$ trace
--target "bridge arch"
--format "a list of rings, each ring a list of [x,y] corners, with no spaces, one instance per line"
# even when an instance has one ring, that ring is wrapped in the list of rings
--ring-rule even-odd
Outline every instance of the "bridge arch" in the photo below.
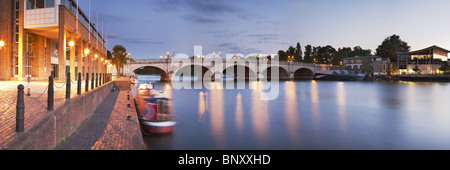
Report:
[[[308,80],[313,79],[314,73],[311,69],[307,68],[301,68],[297,70],[294,73],[294,78],[297,79],[303,80],[307,79]]]
[[[142,66],[140,67],[134,68],[133,67],[132,72],[138,75],[150,75],[155,74],[155,73],[160,75],[161,76],[161,80],[167,80],[168,76],[168,73],[163,69],[159,67],[155,66]]]
[[[186,76],[192,77],[196,77],[199,79],[203,79],[205,75],[208,75],[205,73],[211,72],[210,69],[205,66],[196,64],[188,64],[177,69],[173,72],[172,79],[177,78],[177,77],[180,78]],[[184,75],[190,73],[192,75]],[[201,70],[201,72],[198,71]]]
[[[257,75],[247,64],[245,65],[240,65],[235,62],[235,64],[224,69],[223,71],[224,75],[230,76],[234,76],[235,79],[240,80],[255,80],[257,79]]]
[[[268,81],[269,81],[273,78],[278,78],[280,80],[287,80],[289,79],[289,75],[288,71],[284,68],[279,66],[272,66],[267,68],[262,72],[262,76],[265,78],[266,76]],[[278,75],[272,75],[272,69],[278,69]]]

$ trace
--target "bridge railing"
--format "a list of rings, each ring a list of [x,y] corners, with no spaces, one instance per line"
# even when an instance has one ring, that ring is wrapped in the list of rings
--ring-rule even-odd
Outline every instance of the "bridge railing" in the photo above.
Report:
[[[324,64],[316,64],[312,63],[296,62],[290,63],[286,61],[279,61],[277,62],[267,61],[267,64],[271,64],[286,65],[296,66],[313,67],[325,67],[332,70],[341,70],[346,69],[342,67],[344,66],[339,66]],[[135,60],[130,60],[126,63],[133,64],[155,64],[166,63],[171,61],[171,59],[139,59]],[[203,62],[210,62],[214,60],[215,59],[206,59],[202,60],[199,61]],[[226,62],[230,62],[230,61],[234,62],[236,60],[231,60],[223,59],[224,63]],[[184,60],[191,60],[193,63],[194,59],[192,58],[188,58]]]

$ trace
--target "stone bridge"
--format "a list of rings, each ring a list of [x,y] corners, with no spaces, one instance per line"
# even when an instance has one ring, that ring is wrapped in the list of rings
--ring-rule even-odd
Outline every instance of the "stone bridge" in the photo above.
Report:
[[[161,74],[161,80],[168,81],[177,76],[182,76],[188,71],[193,75],[203,78],[210,76],[212,80],[219,79],[226,75],[239,79],[254,80],[260,80],[263,78],[271,79],[272,78],[278,78],[281,80],[304,79],[312,79],[315,72],[336,69],[332,65],[295,62],[290,63],[282,61],[270,61],[262,59],[234,59],[212,58],[174,58],[170,59],[150,59],[130,60],[124,65],[123,74],[126,76],[135,75],[134,71],[147,67],[155,69]]]

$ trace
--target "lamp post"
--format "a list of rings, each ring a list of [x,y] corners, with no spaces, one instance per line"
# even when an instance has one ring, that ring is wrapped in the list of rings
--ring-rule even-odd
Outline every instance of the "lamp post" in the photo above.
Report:
[[[288,77],[290,80],[291,76],[290,77],[291,74],[291,62],[292,64],[295,60],[295,57],[293,56],[288,56]]]
[[[3,48],[5,44],[4,41],[0,41],[0,50],[2,50],[2,48]]]

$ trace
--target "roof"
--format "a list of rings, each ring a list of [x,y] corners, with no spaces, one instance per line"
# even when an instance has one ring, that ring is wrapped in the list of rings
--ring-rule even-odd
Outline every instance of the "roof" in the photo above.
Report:
[[[395,52],[398,54],[429,54],[430,50],[437,49],[444,52],[449,53],[450,53],[450,51],[441,47],[434,45],[432,46],[431,46],[427,48],[419,50],[408,52]]]

